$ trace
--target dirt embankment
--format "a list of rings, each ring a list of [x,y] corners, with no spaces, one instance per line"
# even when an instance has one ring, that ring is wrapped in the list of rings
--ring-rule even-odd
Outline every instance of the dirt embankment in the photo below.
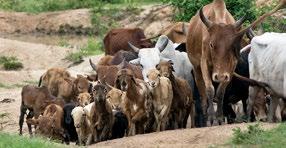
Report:
[[[250,125],[255,123],[241,123],[243,124],[238,124],[218,126],[202,128],[187,129],[181,130],[163,131],[165,132],[154,133],[142,135],[138,135],[130,137],[127,137],[99,143],[89,147],[126,147],[131,148],[140,147],[149,148],[160,147],[164,148],[166,147],[195,148],[207,148],[213,146],[221,146],[227,142],[231,138],[233,133],[232,129],[240,127],[243,131]],[[263,129],[269,129],[273,128],[277,126],[277,124],[263,123],[261,125]]]

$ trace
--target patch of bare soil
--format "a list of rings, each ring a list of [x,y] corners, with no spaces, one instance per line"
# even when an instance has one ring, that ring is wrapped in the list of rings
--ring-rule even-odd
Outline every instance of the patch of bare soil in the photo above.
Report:
[[[0,55],[3,56],[14,56],[18,58],[20,62],[22,62],[24,66],[23,70],[44,69],[45,69],[57,66],[58,67],[65,67],[68,63],[67,61],[63,60],[67,54],[68,53],[73,51],[72,49],[55,46],[49,46],[41,44],[35,44],[23,42],[13,40],[5,39],[1,39],[0,37]]]
[[[153,147],[182,147],[191,148],[189,147],[196,148],[194,147],[202,148],[206,148],[212,146],[216,146],[224,144],[231,138],[233,133],[232,129],[239,127],[244,130],[248,127],[246,126],[256,123],[241,123],[243,124],[238,124],[218,126],[213,127],[199,128],[179,130],[167,131],[155,133],[140,135],[107,141],[103,142],[90,146],[91,147],[126,147],[130,148],[137,147],[142,147],[146,148]],[[279,124],[262,123],[261,125],[263,129],[270,129],[275,127]]]
[[[20,12],[0,12],[0,31],[3,35],[5,32],[6,34],[17,33],[36,33],[34,32],[41,33],[70,33],[85,34],[89,32],[92,27],[90,16],[89,9],[79,9],[75,10],[72,10],[52,12],[42,13],[36,14],[32,14]]]
[[[157,5],[153,6],[149,6],[143,7],[143,10],[139,15],[135,16],[130,16],[123,20],[118,23],[122,24],[120,25],[127,28],[139,27],[143,29],[147,37],[151,37],[159,34],[161,31],[162,30],[171,24],[172,24],[173,20],[172,22],[173,9],[171,6],[161,5]]]

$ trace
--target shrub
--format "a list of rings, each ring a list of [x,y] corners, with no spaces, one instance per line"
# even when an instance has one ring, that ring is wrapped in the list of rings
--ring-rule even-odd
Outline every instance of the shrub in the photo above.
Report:
[[[273,7],[277,2],[277,0],[276,1],[272,6],[265,6],[261,8],[256,8],[255,1],[251,0],[225,0],[225,1],[227,8],[234,17],[236,20],[240,18],[245,15],[247,19],[246,23],[244,24],[248,24],[253,21],[262,14],[272,9]],[[177,12],[174,17],[175,20],[180,21],[189,21],[197,12],[200,8],[209,3],[213,1],[214,0],[194,0],[190,1],[186,0],[162,0],[163,2],[168,3],[169,3],[176,8]],[[286,26],[285,28],[286,20],[284,19],[279,19],[271,17],[262,23],[262,27],[267,31],[284,32],[286,31]]]
[[[0,65],[3,65],[4,69],[7,70],[15,70],[23,68],[23,64],[21,62],[20,63],[16,57],[11,57],[1,56],[0,59]]]
[[[96,41],[94,40],[96,39],[91,38],[88,40],[88,44],[84,47],[82,48],[77,52],[71,53],[65,58],[68,60],[73,62],[74,63],[79,63],[81,62],[83,57],[92,55],[96,55],[101,54],[103,53],[102,48],[103,50],[103,46],[102,42]]]
[[[255,142],[251,140],[251,137],[257,137],[255,136],[262,134],[260,133],[264,132],[259,126],[259,124],[254,124],[256,125],[250,125],[246,131],[242,131],[240,130],[242,129],[238,128],[233,129],[234,133],[234,137],[232,138],[232,142],[235,144],[244,144],[242,143],[255,144],[251,142]]]

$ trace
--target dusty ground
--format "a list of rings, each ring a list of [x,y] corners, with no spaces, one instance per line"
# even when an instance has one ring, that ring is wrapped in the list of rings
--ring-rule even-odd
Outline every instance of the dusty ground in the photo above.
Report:
[[[191,148],[189,147],[196,148],[205,148],[213,146],[217,146],[221,147],[224,144],[231,138],[233,133],[232,129],[239,127],[243,130],[245,130],[249,124],[242,123],[244,124],[237,124],[220,126],[201,128],[190,129],[180,130],[167,131],[142,135],[138,135],[131,137],[127,137],[99,143],[95,145],[89,147],[126,147],[130,148],[135,147],[142,147],[146,148],[151,147],[182,147]],[[266,124],[261,124],[264,129],[270,129],[277,126],[277,124],[273,124],[265,123]],[[255,123],[250,123],[253,124]]]

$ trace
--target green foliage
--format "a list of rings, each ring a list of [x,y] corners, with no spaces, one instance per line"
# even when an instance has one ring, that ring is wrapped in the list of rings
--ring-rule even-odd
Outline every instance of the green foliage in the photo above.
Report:
[[[0,133],[0,147],[3,148],[52,148],[50,147],[55,148],[66,147],[63,145],[54,143],[50,141],[42,139],[43,138],[30,138],[13,134],[4,133]]]
[[[23,64],[21,62],[20,63],[16,57],[11,57],[1,56],[0,59],[0,65],[3,65],[4,69],[7,70],[15,70],[23,68]]]
[[[236,20],[240,18],[245,15],[247,19],[245,25],[249,24],[266,12],[270,11],[273,7],[273,6],[277,4],[277,0],[270,6],[265,6],[261,8],[257,8],[255,4],[255,1],[251,0],[225,0],[226,5],[229,12],[233,15]],[[163,2],[168,3],[169,3],[177,9],[177,12],[174,17],[176,21],[186,21],[188,22],[197,12],[197,11],[205,5],[212,2],[214,0],[162,0]],[[262,25],[264,31],[285,32],[286,30],[285,23],[286,25],[286,20],[284,19],[279,19],[273,17],[267,18]]]
[[[92,8],[102,4],[103,3],[110,3],[117,4],[121,3],[125,4],[134,3],[153,3],[158,1],[160,0],[109,0],[0,0],[0,9],[6,10],[10,10],[20,12],[27,12],[36,13],[50,11],[54,11],[71,9],[88,8]]]
[[[96,39],[91,38],[88,40],[88,44],[85,47],[81,48],[78,52],[70,53],[66,58],[66,59],[75,63],[81,62],[83,57],[88,56],[101,54],[103,53],[102,48],[103,50],[103,46],[102,42],[96,41],[94,40]]]
[[[178,9],[178,13],[175,15],[175,19],[181,21],[188,21],[196,14],[198,10],[207,4],[211,3],[213,1],[211,0],[162,0],[165,2],[172,3],[170,4],[174,6]],[[255,15],[254,3],[256,3],[252,0],[225,0],[227,7],[231,14],[233,14],[236,19],[238,19],[243,16],[246,15],[247,19],[251,20],[255,19]]]
[[[263,148],[276,147],[283,147],[286,143],[285,137],[286,135],[286,124],[284,123],[283,123],[276,128],[269,130],[267,130],[265,131],[260,128],[258,124],[249,126],[247,131],[241,131],[239,128],[235,129],[234,130],[234,136],[231,141],[232,145],[239,145],[243,147],[259,147]]]
[[[233,129],[234,133],[234,138],[233,136],[232,142],[235,144],[241,144],[243,143],[254,144],[251,138],[251,137],[255,137],[262,133],[263,132],[264,132],[259,126],[259,124],[254,124],[256,125],[250,125],[246,131],[241,131],[241,129],[239,128]]]

